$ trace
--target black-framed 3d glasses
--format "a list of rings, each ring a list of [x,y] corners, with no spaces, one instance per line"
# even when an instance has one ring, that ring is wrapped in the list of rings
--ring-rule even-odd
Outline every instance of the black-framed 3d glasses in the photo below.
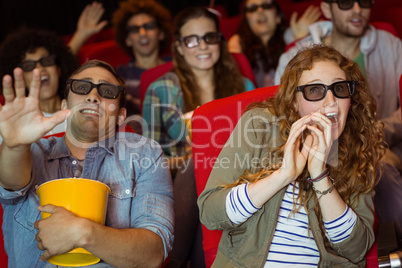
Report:
[[[348,10],[352,8],[355,2],[359,2],[358,3],[361,8],[371,8],[374,4],[375,0],[326,0],[324,1],[329,3],[333,2],[336,2],[341,10]]]
[[[33,70],[36,66],[38,62],[39,63],[44,67],[46,67],[51,66],[56,64],[56,58],[54,55],[50,55],[41,58],[38,60],[25,60],[20,63],[19,66],[24,72],[28,72]]]
[[[70,86],[71,91],[76,94],[82,95],[86,95],[90,93],[94,87],[95,88],[96,88],[98,93],[102,98],[111,99],[116,99],[119,95],[120,92],[124,91],[124,88],[120,86],[106,83],[95,84],[91,82],[86,80],[74,79],[68,79],[66,83]]]
[[[318,84],[309,84],[301,86],[296,87],[296,91],[302,92],[304,99],[308,101],[319,101],[325,98],[328,90],[331,90],[335,97],[343,99],[349,98],[354,94],[355,88],[359,83],[356,81],[340,81],[334,83],[330,85]]]
[[[156,21],[154,21],[152,22],[146,23],[141,25],[137,25],[129,26],[127,28],[127,32],[130,33],[139,33],[141,28],[142,28],[147,31],[149,30],[153,30],[157,28],[158,26]]]
[[[222,34],[219,32],[209,32],[202,36],[195,35],[191,35],[184,37],[180,38],[179,40],[184,43],[185,46],[189,48],[193,48],[199,46],[200,43],[202,39],[208,44],[218,44],[222,39]]]
[[[271,9],[276,7],[274,3],[263,3],[259,5],[255,4],[246,5],[245,7],[245,11],[248,13],[252,13],[258,10],[259,6],[260,7],[265,10]]]

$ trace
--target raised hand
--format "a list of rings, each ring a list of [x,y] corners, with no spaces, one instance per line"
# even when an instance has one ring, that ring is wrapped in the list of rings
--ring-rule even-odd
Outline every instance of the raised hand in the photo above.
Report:
[[[78,55],[81,48],[88,39],[91,36],[101,31],[108,23],[106,20],[99,22],[104,12],[104,8],[103,8],[102,4],[95,1],[95,2],[87,5],[81,14],[78,20],[77,25],[77,29],[68,44],[71,50],[74,55]]]
[[[309,32],[308,27],[319,19],[321,15],[321,12],[319,7],[312,5],[305,10],[305,11],[301,17],[297,20],[298,13],[297,12],[293,12],[291,16],[289,24],[294,38],[296,40],[303,37],[307,36]]]
[[[306,165],[308,157],[308,148],[311,147],[312,141],[313,141],[311,137],[304,140],[302,149],[300,151],[300,146],[303,133],[307,128],[307,124],[311,122],[310,116],[306,116],[293,123],[287,141],[284,147],[284,154],[282,166],[280,170],[283,175],[288,179],[287,183],[289,183],[298,177],[301,173]]]
[[[288,183],[297,178],[301,173],[306,165],[306,163],[311,177],[315,177],[322,173],[325,170],[328,156],[332,146],[332,123],[327,117],[318,112],[303,117],[294,123],[291,128],[287,141],[284,147],[284,157],[281,172],[289,179]],[[302,143],[302,149],[299,148]]]
[[[14,89],[11,76],[7,75],[3,77],[3,93],[5,100],[5,105],[0,106],[0,135],[2,135],[4,144],[11,148],[21,145],[27,145],[37,141],[57,125],[64,121],[70,110],[64,110],[49,118],[44,117],[39,105],[39,92],[41,84],[40,77],[40,72],[37,68],[33,72],[33,79],[30,88],[28,98],[26,95],[26,88],[22,71],[19,67],[14,70],[15,89]]]
[[[312,178],[316,177],[324,171],[326,167],[327,163],[328,156],[330,152],[333,143],[332,138],[332,124],[330,120],[324,115],[320,113],[314,113],[310,115],[310,119],[314,123],[306,126],[310,133],[307,138],[312,139],[311,146],[305,148],[308,150],[308,167],[309,173]]]
[[[77,25],[77,30],[84,33],[88,36],[90,36],[94,34],[99,32],[101,30],[106,26],[108,22],[106,20],[99,22],[104,12],[104,8],[103,8],[102,4],[95,1],[95,2],[92,3],[87,5],[81,14],[78,20]]]

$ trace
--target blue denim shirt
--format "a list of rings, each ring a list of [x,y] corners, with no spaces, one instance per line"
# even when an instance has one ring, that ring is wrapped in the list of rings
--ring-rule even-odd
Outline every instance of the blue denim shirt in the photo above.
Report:
[[[94,145],[87,149],[81,177],[100,181],[108,185],[112,191],[109,198],[105,225],[115,228],[142,228],[152,231],[160,236],[164,245],[165,259],[172,246],[174,220],[172,183],[167,161],[158,143],[133,133],[121,132],[114,137]],[[39,185],[47,181],[74,176],[78,161],[70,153],[63,138],[49,138],[48,140],[42,139],[31,146],[33,163],[31,181],[26,187],[18,191],[8,191],[0,187],[0,201],[4,208],[3,221],[3,229],[5,249],[9,258],[9,267],[22,268],[44,267],[47,262],[41,262],[40,257],[43,252],[38,249],[35,237],[37,231],[34,227],[34,222],[42,218],[38,210],[39,202],[36,190]]]

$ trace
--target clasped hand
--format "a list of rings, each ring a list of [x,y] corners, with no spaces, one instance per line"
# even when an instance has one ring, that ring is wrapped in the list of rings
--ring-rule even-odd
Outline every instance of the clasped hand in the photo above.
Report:
[[[42,212],[50,213],[51,215],[44,219],[35,222],[34,227],[39,230],[35,237],[38,242],[37,246],[39,250],[44,251],[41,257],[41,261],[45,261],[50,257],[68,252],[79,245],[76,244],[80,237],[80,231],[82,231],[79,223],[82,218],[77,217],[71,212],[62,207],[51,205],[49,204],[44,206],[39,206],[38,209]]]
[[[26,87],[22,71],[19,67],[14,70],[14,78],[15,82],[14,87],[11,75],[5,75],[2,80],[3,86],[3,93],[5,100],[5,104],[0,106],[0,134],[3,138],[5,144],[9,147],[15,147],[21,145],[27,145],[37,141],[57,125],[63,122],[69,114],[69,110],[63,110],[49,118],[44,117],[39,104],[40,100],[39,96],[41,85],[41,75],[38,69],[33,69],[33,77],[28,96],[26,96]]]
[[[328,156],[332,146],[332,123],[326,116],[319,113],[313,113],[297,120],[292,126],[286,143],[284,149],[284,158],[281,170],[285,175],[289,183],[297,178],[301,173],[307,164],[308,171],[311,177],[317,176],[325,170]]]

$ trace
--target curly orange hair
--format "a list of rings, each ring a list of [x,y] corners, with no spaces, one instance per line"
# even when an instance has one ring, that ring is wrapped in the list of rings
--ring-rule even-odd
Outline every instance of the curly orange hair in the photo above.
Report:
[[[268,108],[271,113],[279,118],[285,118],[280,123],[280,136],[286,142],[292,125],[300,116],[294,104],[296,100],[296,89],[303,71],[312,69],[316,62],[325,61],[335,62],[346,74],[346,79],[359,82],[352,97],[345,128],[338,140],[337,154],[332,154],[332,157],[337,157],[337,165],[327,166],[331,176],[337,181],[334,186],[345,202],[352,207],[356,206],[360,195],[371,191],[377,183],[376,176],[376,169],[385,151],[385,143],[383,139],[383,124],[376,119],[376,105],[367,83],[357,64],[343,56],[335,49],[322,45],[315,45],[300,51],[288,64],[281,79],[279,90],[275,97],[264,102],[252,104],[248,109],[259,107]],[[234,185],[259,180],[277,170],[282,163],[278,163],[278,165],[261,171],[256,174],[245,173]],[[300,186],[297,200],[307,209],[307,203],[310,198],[317,198],[311,187],[307,192]],[[283,157],[284,144],[273,150],[279,158]],[[300,184],[307,175],[307,166],[297,180]],[[321,220],[321,212],[319,206],[315,206],[315,211]],[[322,219],[320,224],[323,231]],[[292,210],[297,211],[298,207]]]

